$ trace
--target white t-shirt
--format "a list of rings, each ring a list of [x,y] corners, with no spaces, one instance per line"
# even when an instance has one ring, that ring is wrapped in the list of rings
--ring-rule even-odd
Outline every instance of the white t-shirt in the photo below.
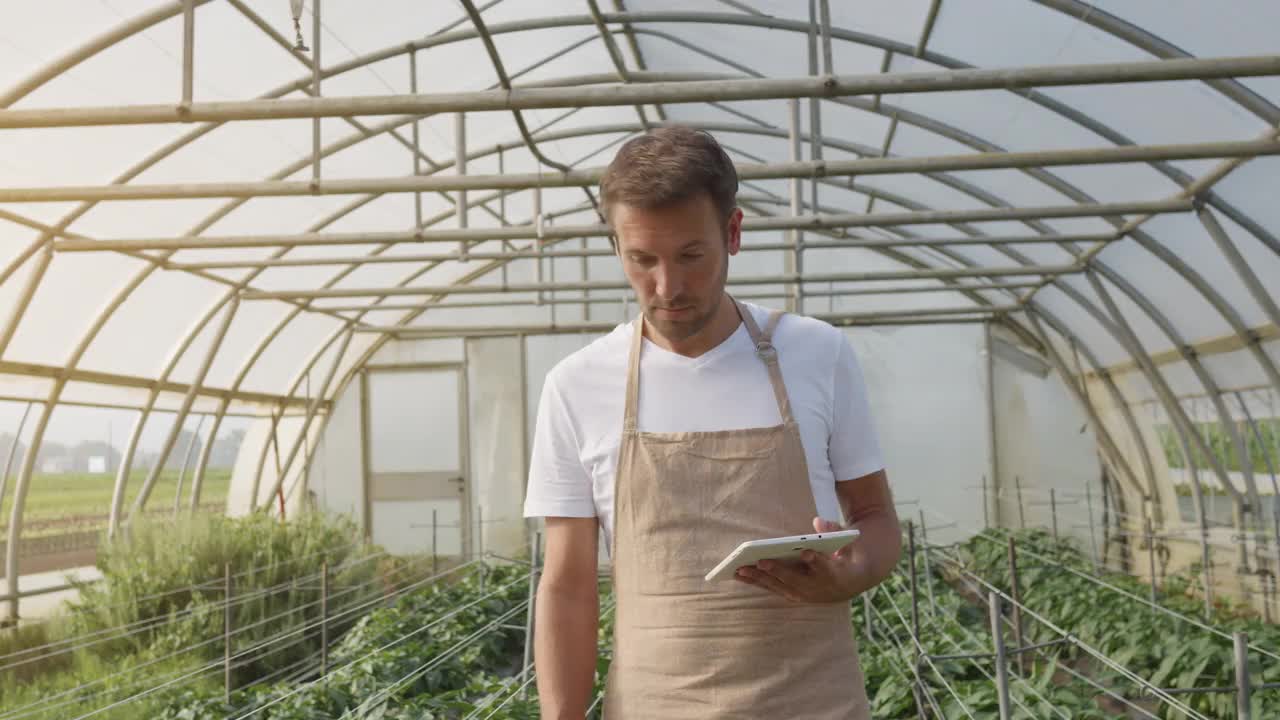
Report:
[[[628,359],[634,323],[626,323],[558,363],[546,377],[539,404],[524,513],[526,517],[600,517],[607,548],[612,533],[614,487],[623,420]],[[834,482],[854,479],[883,468],[862,374],[850,343],[841,331],[819,320],[788,314],[781,319],[773,338],[789,399],[800,430],[818,515],[839,522],[842,516]],[[680,355],[643,339],[640,362],[639,430],[649,432],[717,431],[779,425],[781,418],[765,364],[757,356],[745,324],[741,323],[727,340],[695,359]],[[763,329],[770,310],[744,302]]]

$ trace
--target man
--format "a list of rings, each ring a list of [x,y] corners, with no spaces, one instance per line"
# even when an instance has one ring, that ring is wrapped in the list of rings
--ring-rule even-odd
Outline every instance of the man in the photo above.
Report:
[[[734,301],[725,291],[729,258],[740,250],[743,213],[735,204],[738,181],[732,163],[710,134],[670,126],[631,140],[621,148],[601,182],[601,203],[616,238],[615,248],[642,313],[559,364],[547,376],[539,405],[525,515],[546,518],[545,567],[537,597],[535,655],[542,717],[552,720],[581,720],[591,700],[598,632],[597,537],[602,528],[612,562],[616,610],[613,655],[603,702],[606,720],[739,718],[857,720],[870,717],[849,614],[849,600],[887,578],[900,554],[899,529],[869,413],[861,372],[845,335],[826,323]],[[763,562],[737,570],[736,582],[708,583],[702,577],[741,541],[838,529],[843,520],[861,529],[860,538],[834,555],[807,553],[800,563]]]

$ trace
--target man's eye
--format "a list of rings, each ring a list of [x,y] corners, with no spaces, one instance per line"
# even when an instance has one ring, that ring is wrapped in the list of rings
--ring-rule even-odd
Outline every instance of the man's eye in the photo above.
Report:
[[[691,260],[695,260],[703,257],[703,253],[698,252],[696,253],[686,253],[682,256],[686,259]]]

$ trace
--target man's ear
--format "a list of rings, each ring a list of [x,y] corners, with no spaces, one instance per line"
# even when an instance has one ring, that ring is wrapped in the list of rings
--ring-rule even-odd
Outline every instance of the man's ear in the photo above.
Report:
[[[744,215],[741,208],[735,207],[730,214],[726,229],[726,242],[729,255],[736,255],[739,251],[741,246],[742,226]]]

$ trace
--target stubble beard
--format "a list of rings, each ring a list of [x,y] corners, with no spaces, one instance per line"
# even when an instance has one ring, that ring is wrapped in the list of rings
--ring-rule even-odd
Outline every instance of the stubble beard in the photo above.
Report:
[[[707,328],[715,318],[724,299],[727,284],[728,258],[726,257],[721,269],[718,287],[714,291],[707,309],[686,320],[675,321],[658,317],[654,306],[650,305],[643,308],[645,319],[656,331],[669,341],[681,342],[690,338]]]

